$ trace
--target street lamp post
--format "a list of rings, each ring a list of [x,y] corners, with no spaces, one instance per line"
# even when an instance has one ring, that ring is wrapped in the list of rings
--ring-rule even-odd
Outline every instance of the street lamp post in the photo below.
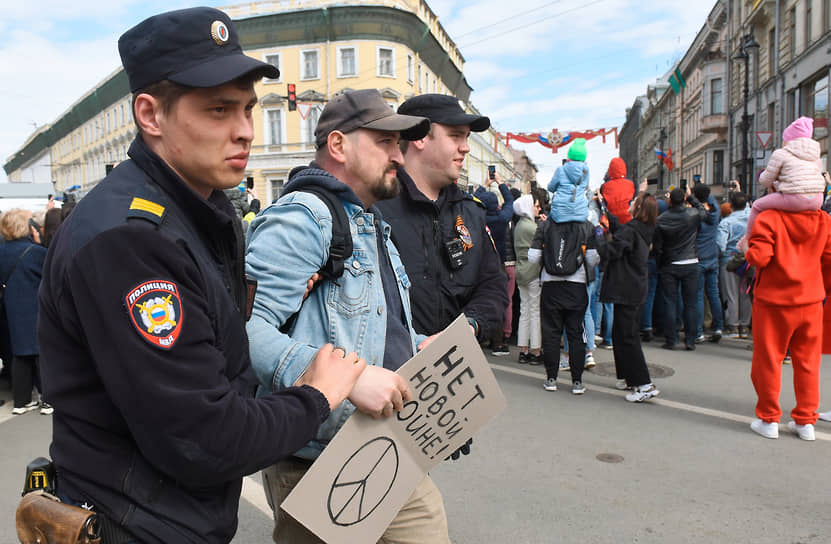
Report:
[[[744,79],[743,102],[742,129],[742,151],[741,182],[746,193],[749,199],[752,198],[752,191],[751,174],[749,166],[750,159],[749,154],[749,140],[750,120],[748,111],[749,95],[749,70],[750,50],[757,50],[761,47],[755,40],[752,34],[745,34],[742,38],[739,47],[739,51],[733,58],[733,60],[744,60]]]

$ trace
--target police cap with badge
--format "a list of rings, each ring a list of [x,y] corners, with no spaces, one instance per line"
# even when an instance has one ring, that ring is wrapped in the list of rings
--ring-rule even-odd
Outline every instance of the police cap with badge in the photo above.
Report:
[[[426,117],[431,122],[451,126],[468,126],[472,132],[482,132],[490,128],[490,119],[485,116],[469,114],[465,112],[459,100],[450,95],[434,94],[429,93],[412,97],[404,102],[398,109],[398,114],[412,115]],[[458,269],[468,263],[464,253],[473,247],[473,241],[470,233],[464,222],[461,214],[457,214],[454,225],[456,236],[444,242],[446,254],[452,268]]]
[[[189,87],[204,88],[220,86],[252,72],[271,78],[279,78],[279,70],[275,67],[245,55],[239,41],[239,36],[228,15],[217,9],[205,7],[197,7],[163,13],[148,18],[124,33],[118,40],[119,53],[133,93],[141,90],[154,83],[165,80]]]

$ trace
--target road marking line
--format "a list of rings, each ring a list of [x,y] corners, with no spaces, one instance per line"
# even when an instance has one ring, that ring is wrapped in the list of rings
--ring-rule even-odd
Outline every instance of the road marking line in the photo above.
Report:
[[[261,484],[257,482],[250,476],[243,477],[242,493],[242,497],[250,504],[271,518],[273,517],[273,513],[267,501],[264,490]]]
[[[694,413],[741,423],[750,424],[755,418],[714,409],[706,408],[656,397],[649,400],[649,403]],[[541,379],[544,376],[539,372],[513,368],[498,364],[491,363],[490,366],[494,369],[518,375],[537,379]],[[590,390],[620,397],[623,391],[593,384]],[[831,433],[815,431],[816,440],[831,441]],[[786,426],[780,424],[780,430],[784,433],[790,433]]]

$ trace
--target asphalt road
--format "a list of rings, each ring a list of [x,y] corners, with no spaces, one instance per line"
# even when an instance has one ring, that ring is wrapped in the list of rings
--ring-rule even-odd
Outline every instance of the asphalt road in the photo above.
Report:
[[[749,377],[751,353],[745,341],[724,339],[720,345],[703,344],[694,352],[666,352],[653,343],[646,346],[647,360],[654,370],[661,397],[643,404],[628,404],[614,387],[611,351],[597,350],[598,368],[583,375],[589,391],[581,397],[570,394],[570,377],[561,373],[559,392],[543,391],[543,368],[517,364],[515,349],[510,357],[488,357],[508,401],[508,408],[476,436],[471,454],[455,462],[445,462],[431,473],[445,498],[452,541],[456,544],[509,543],[766,543],[807,544],[831,542],[831,423],[818,422],[816,442],[802,442],[785,428],[793,402],[791,366],[783,366],[782,405],[784,412],[779,440],[765,440],[749,430],[756,398]],[[0,530],[0,543],[15,543],[13,519],[28,460],[47,453],[51,428],[50,417],[33,413],[12,417],[8,400],[0,409],[0,485],[0,510],[6,522]],[[261,490],[259,476],[247,478],[240,506],[240,527],[234,543],[270,543],[271,516]],[[822,374],[822,391],[831,391],[831,371]],[[831,410],[831,395],[827,395],[823,410]],[[824,366],[831,364],[831,356],[824,356]],[[9,399],[9,391],[1,391],[0,397]]]

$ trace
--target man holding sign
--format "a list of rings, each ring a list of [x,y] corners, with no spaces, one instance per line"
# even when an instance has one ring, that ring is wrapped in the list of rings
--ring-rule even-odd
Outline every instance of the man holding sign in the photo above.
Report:
[[[322,111],[315,134],[317,149],[315,162],[293,171],[283,197],[251,222],[247,259],[247,273],[258,281],[258,289],[248,329],[252,362],[262,385],[261,394],[287,389],[301,379],[320,346],[330,343],[367,361],[367,366],[346,402],[335,409],[315,438],[293,456],[263,471],[264,489],[275,514],[275,542],[317,543],[321,540],[296,521],[278,510],[281,503],[356,409],[377,418],[390,416],[413,398],[407,380],[394,372],[423,346],[427,337],[414,333],[409,302],[409,281],[396,248],[390,240],[390,229],[376,209],[375,202],[397,195],[399,188],[396,172],[403,162],[398,139],[413,140],[424,138],[430,127],[426,118],[394,114],[376,89],[347,92],[332,99]],[[450,542],[442,497],[430,478],[425,476],[380,539],[397,543]],[[304,303],[302,287],[308,278],[322,269],[329,259],[336,218],[333,211],[313,189],[334,195],[347,214],[353,251],[343,262],[342,276],[323,280]]]

